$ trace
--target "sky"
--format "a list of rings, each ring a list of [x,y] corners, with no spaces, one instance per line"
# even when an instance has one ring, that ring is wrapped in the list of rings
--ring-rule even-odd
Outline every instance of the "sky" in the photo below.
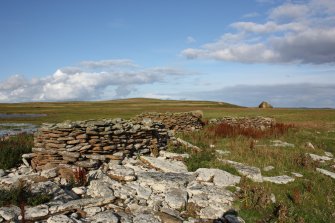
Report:
[[[85,0],[0,0],[0,104],[8,102],[102,100],[139,97],[188,100],[210,100],[227,102],[244,106],[256,106],[264,100],[276,107],[326,107],[335,108],[335,0],[226,0],[142,0]]]

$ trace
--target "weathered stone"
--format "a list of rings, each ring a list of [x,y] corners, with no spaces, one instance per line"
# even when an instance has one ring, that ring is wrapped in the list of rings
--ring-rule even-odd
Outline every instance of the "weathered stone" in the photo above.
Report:
[[[52,216],[47,219],[47,223],[74,223],[74,221],[70,218],[65,215],[61,214],[62,215],[58,215]]]
[[[272,166],[267,166],[262,169],[267,172],[272,170],[275,168]]]
[[[161,222],[164,223],[180,223],[184,222],[180,219],[176,217],[163,212],[158,212],[160,213],[156,213],[156,216],[158,216]]]
[[[186,207],[187,199],[187,195],[188,197],[186,190],[183,190],[179,188],[171,188],[166,192],[165,196],[165,200],[170,207],[174,209],[180,210],[185,208]]]
[[[250,166],[244,164],[229,160],[225,160],[225,162],[233,166],[238,172],[240,174],[247,177],[248,178],[255,182],[263,182],[262,175],[260,169],[256,167]]]
[[[110,169],[107,173],[112,179],[124,181],[131,181],[136,180],[135,172],[133,169],[125,167],[122,165],[114,165],[110,167]]]
[[[93,223],[118,223],[119,221],[118,217],[116,215],[113,211],[109,210],[106,211],[102,212],[101,212],[93,216],[94,221],[91,222]]]
[[[160,223],[159,219],[157,218],[159,217],[157,217],[152,214],[137,214],[135,217],[134,215],[133,222],[140,223]]]
[[[97,214],[98,213],[102,212],[102,208],[100,207],[88,207],[90,208],[85,208],[84,211],[86,212],[87,216],[93,216]]]
[[[335,173],[321,168],[316,168],[317,171],[334,179],[335,179]]]
[[[58,168],[51,168],[53,169],[42,170],[41,175],[42,176],[48,178],[53,178],[57,176],[58,174]]]
[[[292,175],[296,177],[300,177],[299,178],[303,177],[303,175],[299,173],[293,172],[291,172]]]
[[[37,218],[46,217],[49,213],[49,207],[46,205],[44,204],[33,207],[30,207],[26,208],[25,213],[25,219],[28,220],[33,220]]]
[[[0,207],[0,216],[4,219],[8,221],[12,220],[17,219],[17,218],[20,214],[20,208],[16,206],[11,206],[9,207]]]
[[[333,158],[334,157],[332,153],[330,152],[324,152],[325,156],[327,156]]]
[[[150,186],[153,190],[163,192],[170,188],[179,188],[184,187],[195,178],[194,175],[183,173],[171,173],[151,172],[141,172],[137,174],[138,178],[138,180],[137,180],[143,187]]]
[[[215,185],[220,186],[229,186],[234,185],[240,182],[240,177],[233,175],[225,171],[218,169],[199,168],[195,173],[198,174],[196,180],[202,182],[213,182]]]
[[[321,156],[314,154],[309,153],[308,155],[313,159],[311,160],[323,162],[332,160],[334,158],[326,156]]]
[[[89,183],[91,184],[88,186],[87,194],[93,197],[104,197],[115,198],[113,189],[110,187],[113,185],[110,185],[102,180],[93,180]]]
[[[84,187],[74,187],[73,186],[72,191],[78,195],[81,195],[86,193],[86,188]]]
[[[6,176],[4,175],[6,174],[5,171],[3,169],[0,169],[0,177]]]
[[[160,170],[164,172],[185,173],[188,173],[187,168],[185,164],[183,162],[174,160],[170,160],[158,158],[143,156],[140,157],[141,161],[142,161],[154,168]]]
[[[282,176],[265,177],[263,177],[263,180],[269,182],[271,182],[277,184],[286,184],[290,182],[293,182],[295,179],[291,177],[286,175],[282,175]]]

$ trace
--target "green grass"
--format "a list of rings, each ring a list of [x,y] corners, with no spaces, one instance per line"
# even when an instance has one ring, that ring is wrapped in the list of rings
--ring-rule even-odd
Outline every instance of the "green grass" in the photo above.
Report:
[[[9,169],[13,167],[18,166],[22,161],[22,157],[21,159],[22,154],[29,153],[31,153],[31,151],[33,144],[33,136],[28,134],[20,134],[15,136],[11,136],[8,140],[0,141],[0,169]]]

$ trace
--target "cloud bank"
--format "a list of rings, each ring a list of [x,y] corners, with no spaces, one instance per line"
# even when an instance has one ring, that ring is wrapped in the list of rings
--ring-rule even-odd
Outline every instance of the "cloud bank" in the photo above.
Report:
[[[191,75],[191,73],[184,70],[168,67],[141,68],[130,60],[104,60],[102,61],[84,61],[77,67],[69,67],[57,70],[54,74],[41,78],[26,79],[23,75],[14,75],[5,80],[0,83],[0,102],[46,101],[82,100],[93,100],[100,99],[107,87],[114,87],[114,97],[119,98],[125,97],[136,90],[136,86],[148,84],[160,83],[165,81],[178,79],[186,75]]]
[[[198,48],[189,48],[182,51],[183,55],[190,59],[202,58],[207,59],[213,59],[223,61],[232,61],[246,63],[290,63],[313,64],[335,64],[335,0],[310,0],[308,1],[300,1],[300,3],[287,2],[272,9],[268,12],[267,21],[263,23],[258,23],[247,21],[241,21],[233,23],[230,26],[235,32],[225,33],[216,41],[205,44]]]

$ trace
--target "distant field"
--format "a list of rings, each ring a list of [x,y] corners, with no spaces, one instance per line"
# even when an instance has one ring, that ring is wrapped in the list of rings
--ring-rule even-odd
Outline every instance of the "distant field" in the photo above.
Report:
[[[143,112],[179,112],[197,110],[203,110],[205,118],[212,118],[226,116],[267,116],[276,118],[278,121],[285,122],[295,123],[304,127],[331,128],[335,126],[335,109],[269,109],[247,108],[221,102],[199,101],[186,101],[166,100],[150,99],[136,98],[132,99],[92,102],[45,102],[23,103],[0,104],[0,113],[23,113],[48,114],[45,117],[33,118],[0,119],[0,122],[26,122],[36,124],[40,124],[44,122],[60,122],[66,120],[82,120],[89,119],[112,118],[119,117],[127,119]]]

